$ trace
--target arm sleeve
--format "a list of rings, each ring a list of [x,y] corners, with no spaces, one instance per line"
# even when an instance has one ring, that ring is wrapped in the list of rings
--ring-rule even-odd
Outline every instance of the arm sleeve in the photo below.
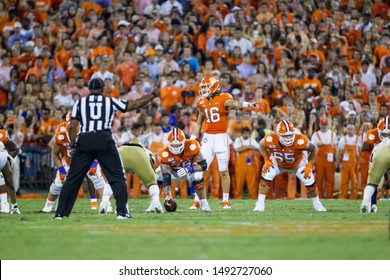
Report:
[[[81,121],[80,106],[80,100],[77,100],[75,104],[73,106],[71,117],[71,119],[75,119],[76,120]]]
[[[114,109],[114,111],[119,111],[123,113],[126,112],[128,105],[128,101],[122,99],[110,98],[112,102],[112,105]]]

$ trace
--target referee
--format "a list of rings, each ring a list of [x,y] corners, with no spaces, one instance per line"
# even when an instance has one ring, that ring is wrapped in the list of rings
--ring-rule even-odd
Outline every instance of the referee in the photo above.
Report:
[[[60,220],[65,216],[69,216],[73,207],[79,189],[86,174],[94,160],[97,159],[102,169],[112,188],[117,204],[117,219],[128,219],[133,217],[128,212],[126,205],[128,196],[126,187],[125,174],[118,150],[111,134],[112,122],[117,111],[123,112],[127,112],[144,106],[155,98],[159,96],[159,90],[156,89],[151,95],[145,96],[133,101],[129,101],[103,96],[102,91],[104,84],[103,80],[99,78],[94,78],[89,83],[90,95],[79,100],[73,106],[69,132],[70,144],[74,151],[68,173],[60,194],[58,206],[54,218]],[[80,132],[77,141],[76,140],[78,127],[80,123]]]

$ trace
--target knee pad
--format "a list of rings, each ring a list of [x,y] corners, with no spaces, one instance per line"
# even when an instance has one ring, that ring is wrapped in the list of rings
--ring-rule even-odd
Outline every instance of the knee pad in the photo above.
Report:
[[[263,187],[266,188],[266,187],[270,188],[271,186],[271,184],[272,182],[266,179],[262,176],[260,180],[260,182],[259,187]]]
[[[200,190],[204,189],[204,179],[202,178],[201,180],[195,181],[193,182],[195,190]]]
[[[195,172],[191,174],[190,175],[190,180],[194,182],[195,181],[199,181],[203,179],[203,172]]]
[[[54,195],[59,196],[60,193],[62,188],[62,183],[61,185],[57,185],[54,183],[52,183],[50,187],[50,193]]]

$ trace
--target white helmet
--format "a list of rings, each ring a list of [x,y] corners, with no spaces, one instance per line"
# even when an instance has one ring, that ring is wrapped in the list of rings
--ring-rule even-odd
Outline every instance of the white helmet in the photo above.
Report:
[[[276,131],[279,137],[279,139],[280,143],[284,146],[290,146],[293,144],[295,137],[295,131],[294,126],[291,122],[286,120],[283,120],[279,122],[276,128]]]

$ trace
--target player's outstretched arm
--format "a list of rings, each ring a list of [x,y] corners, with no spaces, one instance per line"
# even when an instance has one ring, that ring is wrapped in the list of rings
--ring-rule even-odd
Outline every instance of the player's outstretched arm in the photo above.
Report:
[[[128,101],[128,105],[126,110],[127,112],[143,107],[155,98],[160,96],[160,90],[157,88],[155,88],[151,94],[144,96],[135,100],[132,100]]]
[[[224,105],[226,106],[224,107],[228,109],[235,108],[241,109],[248,108],[254,108],[258,105],[255,103],[245,101],[241,102],[242,101],[235,101],[231,99],[230,99],[226,101]]]

